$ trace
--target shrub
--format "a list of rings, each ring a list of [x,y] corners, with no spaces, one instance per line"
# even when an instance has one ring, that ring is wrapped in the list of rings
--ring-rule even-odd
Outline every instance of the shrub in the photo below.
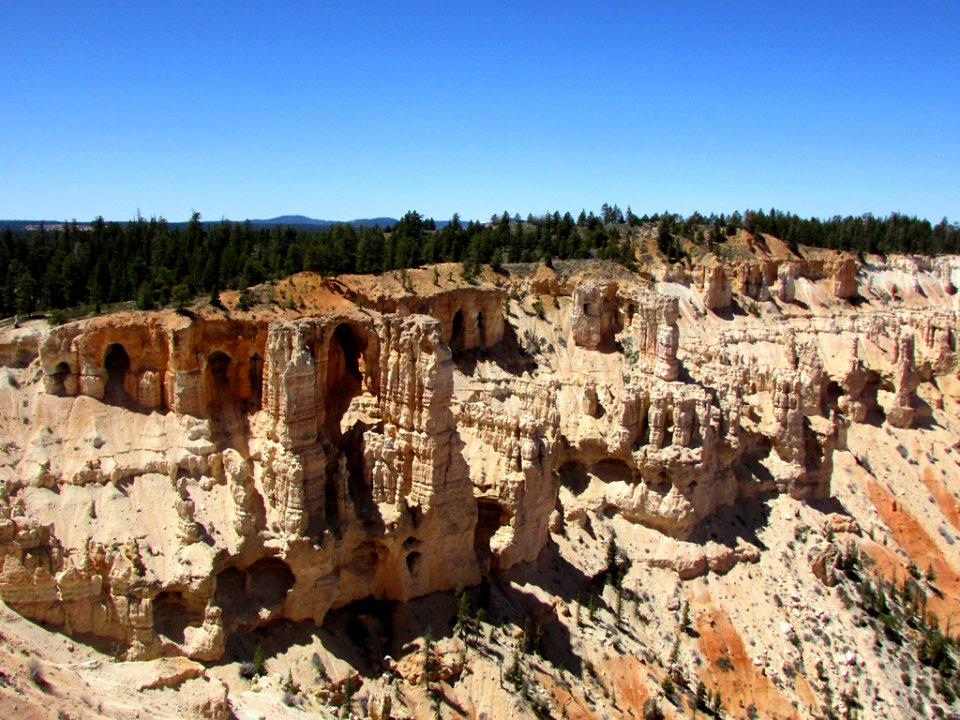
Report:
[[[48,314],[47,319],[48,324],[52,326],[58,326],[66,323],[69,319],[66,311],[61,309],[55,309]]]
[[[519,657],[516,651],[512,657],[510,666],[507,669],[504,675],[504,679],[519,689],[523,684],[523,676],[519,661]]]
[[[290,693],[296,695],[300,693],[301,689],[299,684],[295,682],[292,676],[292,671],[288,670],[288,676],[284,683],[283,688],[285,692]]]
[[[186,283],[180,283],[173,288],[171,297],[172,301],[178,309],[182,309],[191,301],[191,293],[189,287]]]
[[[715,665],[720,669],[725,672],[729,672],[734,670],[734,665],[732,661],[727,655],[722,656],[715,661]]]
[[[240,294],[237,301],[237,310],[245,311],[251,308],[255,303],[255,296],[247,290],[243,290]]]
[[[144,283],[138,291],[135,300],[135,305],[138,310],[147,311],[155,309],[156,305],[152,289],[148,283]]]

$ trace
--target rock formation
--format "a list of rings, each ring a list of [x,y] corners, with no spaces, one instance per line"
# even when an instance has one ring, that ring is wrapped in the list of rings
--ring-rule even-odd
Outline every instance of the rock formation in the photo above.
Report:
[[[0,393],[0,428],[11,435],[0,462],[0,596],[15,611],[130,660],[182,655],[207,663],[223,658],[232,639],[285,622],[317,623],[355,602],[411,600],[543,561],[571,527],[589,533],[607,517],[662,538],[643,566],[689,579],[762,563],[762,545],[745,530],[725,540],[716,523],[768,498],[822,502],[835,493],[837,457],[848,458],[859,426],[906,432],[950,401],[958,370],[958,312],[949,299],[954,265],[860,267],[853,258],[820,257],[706,263],[700,272],[657,282],[591,263],[482,280],[476,285],[446,282],[395,296],[346,278],[336,302],[310,316],[268,308],[258,312],[124,313],[48,328],[38,325],[2,331],[0,355],[9,384]],[[811,546],[804,567],[830,589],[842,581],[840,551],[827,541]],[[909,307],[888,308],[882,284],[889,272],[912,273],[916,286],[902,285]],[[702,311],[730,309],[736,299],[763,304],[730,319]],[[859,526],[837,515],[824,535],[859,533]],[[547,622],[558,605],[535,605]],[[862,307],[837,302],[861,294]]]
[[[725,271],[722,265],[716,264],[705,267],[703,281],[703,302],[705,307],[711,310],[720,310],[729,307],[732,301],[732,291]]]
[[[580,347],[595,350],[611,342],[615,331],[615,313],[617,286],[613,284],[601,285],[594,283],[585,283],[574,290],[572,297],[571,323],[571,332],[574,343]]]

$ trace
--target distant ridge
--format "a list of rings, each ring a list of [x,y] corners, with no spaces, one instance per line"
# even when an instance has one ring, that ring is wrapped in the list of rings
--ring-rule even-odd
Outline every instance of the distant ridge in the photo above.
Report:
[[[231,222],[249,222],[253,225],[270,227],[281,226],[291,226],[299,228],[321,228],[328,227],[338,224],[345,224],[357,227],[368,227],[379,226],[383,228],[390,227],[398,223],[397,219],[388,217],[364,218],[342,221],[316,219],[301,215],[284,215],[269,219],[229,220]],[[49,230],[58,230],[63,224],[64,220],[14,220],[0,219],[0,228],[9,228],[13,230],[37,230],[42,225]],[[77,221],[78,229],[89,229],[90,221]],[[183,227],[188,223],[184,221],[177,222],[168,221],[168,225],[172,227]],[[218,224],[221,220],[203,220],[204,225]],[[123,220],[119,223],[133,222],[130,220]]]
[[[346,224],[358,226],[371,227],[377,225],[385,227],[397,224],[397,219],[388,217],[364,218],[347,221],[340,221],[316,219],[301,215],[284,215],[268,219],[253,219],[249,221],[253,224],[274,226],[278,225],[305,226],[330,226],[336,224]]]

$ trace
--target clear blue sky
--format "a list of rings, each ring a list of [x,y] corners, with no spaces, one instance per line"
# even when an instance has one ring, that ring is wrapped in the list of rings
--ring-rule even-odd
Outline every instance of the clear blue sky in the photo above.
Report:
[[[492,213],[596,210],[606,202],[636,211],[715,212],[772,206],[806,215],[906,212],[932,218],[960,219],[960,1],[943,2],[529,2],[351,2],[59,2],[0,0],[0,218],[46,219],[151,216],[183,221],[194,208],[207,219],[268,217],[295,212],[329,220],[400,214],[411,208],[442,220],[458,210],[464,218],[488,219]]]

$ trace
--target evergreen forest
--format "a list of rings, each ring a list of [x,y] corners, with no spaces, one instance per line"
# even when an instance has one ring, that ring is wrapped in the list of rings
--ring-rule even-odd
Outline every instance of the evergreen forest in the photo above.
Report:
[[[7,227],[0,231],[0,316],[82,307],[97,311],[110,304],[132,301],[143,310],[172,303],[180,307],[198,295],[208,295],[215,304],[222,289],[240,289],[305,270],[327,275],[383,272],[439,262],[463,262],[467,275],[483,265],[558,259],[599,258],[634,264],[633,236],[638,228],[655,231],[660,251],[672,262],[690,261],[687,250],[698,245],[710,250],[741,229],[780,237],[795,253],[808,246],[864,253],[906,253],[929,255],[960,252],[960,227],[943,220],[934,226],[927,220],[902,215],[809,219],[773,210],[704,216],[698,213],[685,217],[670,213],[639,216],[604,203],[599,213],[528,215],[525,220],[505,212],[486,223],[461,221],[457,214],[441,226],[413,210],[387,228],[340,224],[325,227],[267,226],[245,222],[203,222],[196,212],[187,223],[172,224],[161,218],[116,222],[98,218],[86,225],[71,222],[30,230]]]

